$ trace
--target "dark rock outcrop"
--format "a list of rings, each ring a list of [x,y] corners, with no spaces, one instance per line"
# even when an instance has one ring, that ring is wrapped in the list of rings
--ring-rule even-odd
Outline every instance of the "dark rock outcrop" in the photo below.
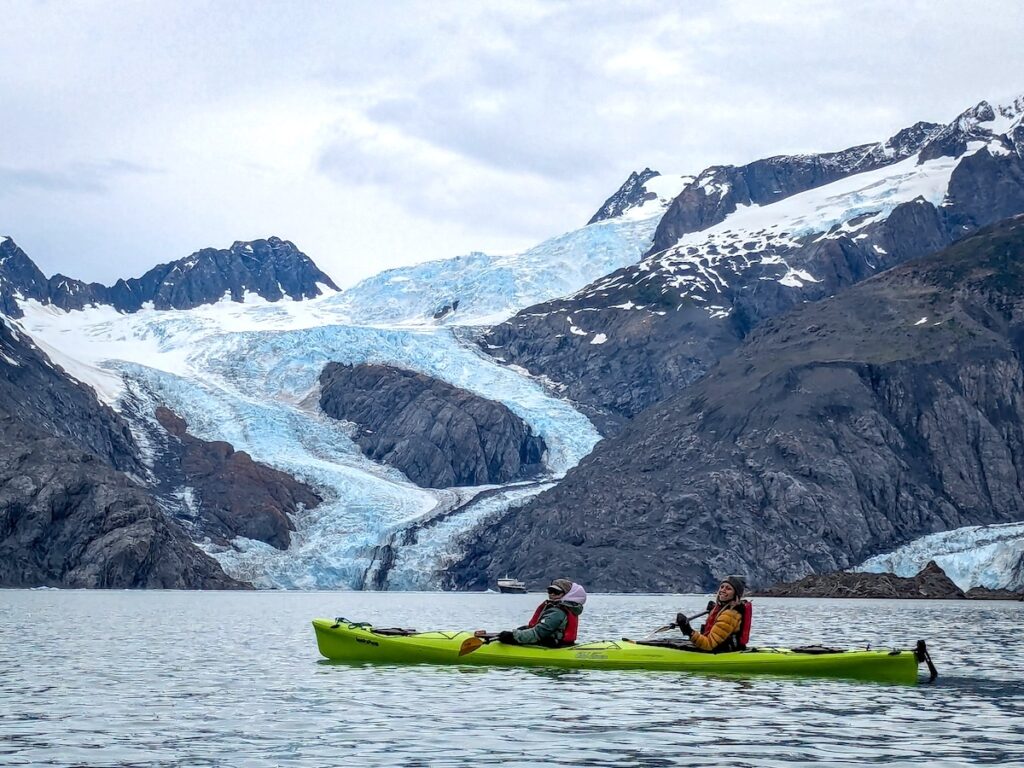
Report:
[[[21,317],[21,311],[17,303],[17,296],[44,301],[47,294],[47,281],[44,275],[25,253],[9,236],[0,235],[0,314],[12,317]]]
[[[85,283],[58,274],[47,280],[36,266],[9,237],[0,242],[0,313],[21,318],[22,312],[16,299],[18,295],[69,310],[100,304],[108,304],[123,312],[135,312],[147,303],[158,309],[186,309],[217,302],[226,296],[241,302],[248,291],[272,302],[287,296],[296,300],[322,295],[321,285],[338,290],[332,280],[292,243],[276,237],[248,242],[235,242],[230,249],[203,249],[186,258],[154,267],[141,277],[118,281],[109,288],[97,283]]]
[[[367,364],[353,366],[331,363],[322,371],[320,406],[331,417],[355,423],[358,429],[353,438],[368,457],[396,467],[419,486],[439,488],[454,486],[503,483],[537,474],[540,469],[545,446],[543,440],[505,406],[421,374],[388,366]]]
[[[964,596],[968,599],[987,600],[1013,600],[1024,601],[1024,593],[1011,591],[1006,589],[994,589],[983,587],[971,587]]]
[[[110,303],[120,310],[129,312],[136,311],[146,302],[152,302],[156,309],[185,309],[216,302],[229,294],[232,300],[241,302],[246,292],[253,292],[270,301],[277,301],[286,296],[296,300],[315,297],[322,293],[320,284],[338,290],[332,280],[290,242],[272,237],[266,240],[234,243],[228,250],[206,248],[184,259],[154,268],[138,279],[120,280],[109,289]]]
[[[5,414],[0,418],[0,587],[144,588],[217,589],[243,588],[247,586],[226,576],[218,563],[195,547],[143,489],[93,455]]]
[[[141,477],[146,472],[138,458],[138,449],[127,423],[110,408],[100,403],[91,389],[73,380],[49,359],[16,324],[0,316],[0,414],[37,427],[42,433],[63,437],[70,444],[100,457],[114,468]]]
[[[963,599],[967,596],[945,573],[935,562],[931,561],[916,576],[908,578],[889,573],[838,572],[818,575],[809,575],[797,581],[758,590],[757,595],[763,597],[879,598],[922,599]]]
[[[52,586],[114,588],[239,588],[245,586],[227,577],[216,562],[198,549],[137,481],[146,473],[130,430],[120,416],[98,402],[90,389],[71,379],[55,365],[10,321],[0,316],[0,587]]]
[[[971,525],[1024,520],[1024,219],[1020,217],[965,239],[941,253],[891,270],[826,301],[812,303],[768,321],[698,382],[638,415],[618,436],[604,441],[557,485],[529,504],[474,532],[465,542],[467,557],[449,573],[454,584],[480,588],[508,571],[530,581],[552,571],[567,573],[599,590],[705,590],[723,573],[746,573],[753,587],[848,568],[926,534]]]
[[[296,513],[301,505],[309,510],[323,501],[313,489],[282,472],[256,462],[244,451],[236,451],[225,441],[206,442],[188,434],[186,422],[167,408],[159,407],[155,416],[173,438],[171,447],[161,458],[160,474],[163,485],[175,488],[188,487],[195,493],[197,519],[189,521],[199,536],[208,536],[217,543],[225,544],[237,536],[261,540],[281,550],[290,545],[290,534],[295,528],[290,516]]]
[[[661,174],[646,167],[642,172],[632,172],[626,181],[613,195],[609,197],[587,223],[591,224],[620,216],[627,211],[657,197],[655,193],[647,191],[644,185],[649,180]]]

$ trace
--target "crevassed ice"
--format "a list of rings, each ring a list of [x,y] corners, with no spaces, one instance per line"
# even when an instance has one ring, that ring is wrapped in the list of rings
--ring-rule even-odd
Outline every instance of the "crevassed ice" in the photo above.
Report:
[[[447,324],[494,324],[502,321],[524,307],[571,294],[598,278],[639,260],[653,242],[654,232],[670,198],[629,211],[627,216],[598,222],[548,240],[521,253],[502,255],[478,253],[386,271],[328,299],[327,303],[349,322],[398,324],[432,322],[434,313],[457,299],[459,307],[439,320]]]
[[[871,558],[852,570],[873,573],[891,572],[903,577],[912,577],[933,559],[962,590],[977,586],[999,589],[1024,590],[1024,522],[1008,524],[966,527],[922,537],[889,553]]]
[[[543,437],[548,446],[546,465],[552,478],[560,477],[590,451],[600,437],[588,420],[566,403],[547,394],[537,382],[459,342],[449,328],[364,327],[341,324],[321,303],[227,303],[185,312],[150,310],[124,316],[106,307],[71,313],[37,305],[26,306],[25,329],[75,363],[72,374],[94,380],[96,372],[123,377],[129,392],[149,414],[161,403],[184,417],[191,433],[205,440],[224,440],[259,460],[315,485],[325,498],[321,505],[298,513],[292,546],[284,552],[256,541],[237,540],[233,549],[204,545],[231,575],[268,588],[341,588],[359,585],[375,551],[395,531],[444,514],[472,499],[482,488],[421,489],[395,470],[367,460],[349,437],[345,425],[322,414],[317,404],[318,378],[326,362],[390,364],[418,371],[505,404]],[[439,583],[438,569],[451,559],[456,538],[485,515],[543,489],[536,484],[525,489],[513,488],[464,515],[454,514],[425,529],[413,551],[398,558],[391,587],[429,588]]]

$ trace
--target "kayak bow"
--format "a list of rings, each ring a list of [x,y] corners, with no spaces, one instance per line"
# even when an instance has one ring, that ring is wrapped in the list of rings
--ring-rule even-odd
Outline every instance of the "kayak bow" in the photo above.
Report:
[[[870,681],[913,684],[918,681],[918,663],[926,662],[934,680],[935,674],[924,641],[919,641],[916,649],[870,650],[840,650],[818,647],[798,648],[753,648],[739,652],[712,654],[682,649],[664,644],[651,644],[629,640],[592,642],[556,649],[532,645],[520,646],[491,642],[477,646],[474,641],[472,652],[464,652],[466,642],[475,637],[472,633],[456,631],[415,632],[411,630],[375,629],[370,624],[350,622],[344,619],[313,619],[319,652],[326,658],[337,661],[403,664],[481,665],[679,671],[745,676],[757,674],[841,678]]]

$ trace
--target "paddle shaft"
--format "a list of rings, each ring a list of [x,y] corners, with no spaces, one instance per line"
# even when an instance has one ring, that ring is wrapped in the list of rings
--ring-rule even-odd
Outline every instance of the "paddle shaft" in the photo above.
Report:
[[[648,639],[655,635],[678,627],[677,622],[657,628],[653,631],[644,639]],[[712,608],[709,608],[700,613],[687,617],[689,622],[709,614]]]

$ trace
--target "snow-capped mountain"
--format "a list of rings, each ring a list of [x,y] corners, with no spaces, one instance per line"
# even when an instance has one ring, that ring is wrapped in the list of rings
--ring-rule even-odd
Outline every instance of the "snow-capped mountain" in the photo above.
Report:
[[[1024,155],[1018,150],[1024,97],[997,109],[984,102],[945,126],[919,124],[882,144],[861,146],[821,158],[809,156],[771,158],[738,169],[714,167],[698,175],[673,202],[658,228],[652,253],[563,299],[527,308],[485,336],[487,351],[562,385],[573,400],[595,409],[606,431],[700,377],[714,361],[733,348],[762,321],[808,301],[819,300],[904,261],[931,253],[978,227],[1024,211]],[[756,202],[776,193],[777,201]]]
[[[612,195],[611,195],[587,223],[592,224],[605,220],[619,217],[630,210],[658,197],[657,193],[647,188],[649,183],[661,174],[647,167],[643,171],[631,173],[624,184]],[[675,199],[681,189],[676,189],[670,199]],[[686,180],[687,184],[693,180],[691,178]],[[656,182],[650,185],[655,186]]]
[[[525,581],[549,569],[572,573],[596,589],[688,590],[712,586],[722,573],[743,573],[754,589],[812,574],[844,570],[936,531],[1024,520],[1024,494],[1020,466],[1024,434],[1024,356],[1019,343],[1024,327],[1024,219],[1024,214],[983,229],[940,252],[896,267],[825,300],[810,303],[764,322],[736,349],[716,362],[704,377],[637,415],[617,435],[603,441],[554,488],[472,535],[468,558],[450,569],[454,577],[477,587],[509,569]],[[1005,573],[1008,582],[1019,562],[978,557],[975,574]],[[916,551],[935,550],[925,542]]]
[[[715,166],[694,177],[634,172],[585,227],[512,255],[473,254],[385,272],[341,293],[293,244],[275,238],[202,251],[110,288],[43,276],[12,241],[0,244],[0,312],[24,316],[19,325],[52,360],[121,411],[150,471],[161,461],[167,426],[155,416],[160,405],[182,418],[195,441],[222,442],[315,488],[321,502],[294,512],[287,550],[253,538],[200,542],[231,577],[265,587],[430,588],[479,584],[484,560],[493,569],[515,564],[507,550],[527,540],[543,503],[536,502],[589,454],[600,438],[594,422],[608,433],[698,378],[767,319],[838,292],[892,266],[935,251],[979,226],[1024,210],[1020,115],[1024,100],[1005,107],[977,106],[947,126],[919,123],[886,141],[821,155],[768,158],[739,168]],[[508,408],[546,447],[541,476],[496,486],[417,487],[393,467],[372,461],[360,450],[354,425],[334,421],[320,410],[320,376],[327,364],[388,366],[439,381]],[[572,501],[595,516],[562,529],[576,554],[611,535],[630,510],[601,494],[594,504]],[[624,498],[658,499],[670,509],[680,500],[661,487],[646,487],[671,466],[625,475],[621,466],[601,465],[597,473],[614,479]],[[174,487],[156,489],[161,506],[184,522],[194,518],[201,496],[183,473]],[[699,588],[712,576],[697,570],[673,577],[672,588]],[[615,588],[646,587],[634,558]],[[642,457],[653,436],[634,433],[622,456]],[[677,546],[672,525],[647,527],[665,546]],[[510,520],[522,541],[487,542]],[[499,322],[518,312],[475,345],[470,328]],[[622,557],[637,552],[628,527],[617,540]],[[552,550],[548,568],[584,566],[564,560],[565,548]],[[969,518],[948,514],[947,526]]]
[[[151,466],[162,460],[162,432],[154,413],[162,405],[184,419],[194,439],[223,442],[323,490],[324,502],[295,516],[295,530],[286,553],[263,541],[237,539],[233,547],[206,543],[231,576],[263,586],[436,587],[440,578],[438,563],[452,552],[452,540],[483,517],[541,491],[588,452],[598,437],[587,419],[545,393],[538,384],[460,342],[449,325],[503,317],[527,304],[580,286],[611,269],[637,259],[649,247],[657,221],[685,180],[659,176],[653,191],[623,216],[562,235],[518,255],[461,257],[387,272],[346,292],[300,302],[280,299],[281,291],[236,293],[241,281],[219,294],[236,301],[193,301],[189,312],[158,311],[210,291],[202,278],[195,287],[188,279],[209,275],[209,267],[253,257],[252,275],[274,274],[275,252],[295,247],[277,239],[236,244],[226,251],[206,250],[152,270],[140,280],[121,282],[137,300],[149,295],[146,305],[82,300],[72,312],[47,289],[27,290],[28,280],[13,281],[16,313],[26,312],[23,324],[52,359],[126,414]],[[421,373],[503,403],[524,420],[546,445],[545,474],[530,484],[512,484],[507,490],[486,488],[418,489],[397,472],[362,457],[347,427],[325,418],[316,405],[319,373],[330,363],[379,363]],[[162,495],[160,502],[186,520],[195,516],[196,490],[184,485]],[[48,283],[19,248],[16,261],[44,287]],[[439,327],[436,308],[446,300],[458,308]],[[312,286],[334,285],[311,264]],[[395,534],[404,530],[402,551],[393,554]],[[487,500],[466,506],[483,489]],[[382,548],[388,548],[387,567],[382,567]],[[301,299],[303,291],[284,292]]]
[[[239,302],[246,293],[253,293],[271,302],[287,296],[294,299],[310,298],[338,290],[332,280],[292,243],[276,237],[246,242],[236,242],[228,249],[202,249],[188,257],[154,267],[139,278],[123,279],[108,287],[95,283],[86,283],[58,274],[48,279],[10,237],[0,239],[0,311],[12,317],[20,317],[19,300],[30,299],[69,310],[108,304],[122,312],[133,312],[147,306],[163,309],[188,309],[204,304],[214,303],[226,297]]]

